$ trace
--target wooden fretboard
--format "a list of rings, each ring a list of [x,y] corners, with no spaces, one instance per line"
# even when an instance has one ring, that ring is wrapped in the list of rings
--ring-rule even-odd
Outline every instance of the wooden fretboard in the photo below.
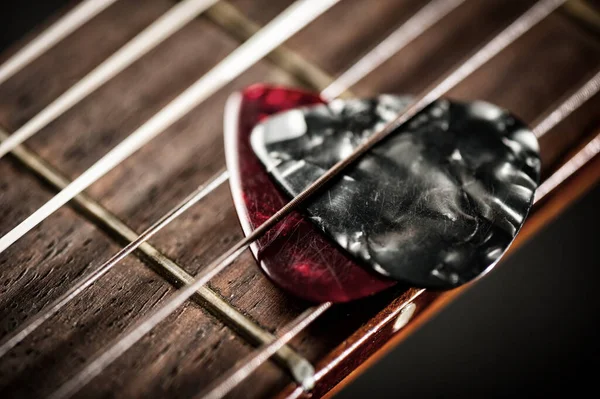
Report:
[[[344,0],[143,148],[0,255],[0,337],[4,337],[66,290],[71,282],[94,269],[224,166],[222,126],[224,104],[230,92],[259,81],[295,85],[318,91],[422,7],[422,0],[376,1]],[[87,168],[290,4],[292,0],[227,0],[218,3],[26,142],[25,146],[0,161],[0,236],[6,233]],[[134,322],[141,319],[166,297],[243,236],[228,189],[226,184],[165,228],[137,253],[124,261],[0,360],[0,397],[46,397]],[[236,262],[79,393],[80,397],[191,397],[250,353],[262,338],[269,337],[311,305],[276,288],[262,273],[249,252]],[[388,291],[371,298],[332,308],[291,342],[273,361],[266,364],[232,392],[232,397],[306,396],[289,375],[289,361],[308,360],[317,370],[316,386],[310,395],[321,397],[384,345],[395,345],[462,291],[438,293],[403,287]],[[483,99],[510,110],[532,124],[600,70],[600,41],[596,31],[568,10],[562,7],[450,92],[452,98],[466,100]],[[0,126],[6,133],[14,131],[176,3],[172,0],[122,0],[115,3],[0,86]],[[535,3],[529,0],[468,1],[350,89],[359,97],[382,93],[418,93]],[[598,95],[540,140],[544,180],[600,132]],[[600,159],[596,156],[537,205],[515,244],[520,245],[600,179]],[[393,328],[401,309],[411,301],[417,310],[409,324],[397,331]],[[33,32],[1,57],[2,62],[40,32]]]

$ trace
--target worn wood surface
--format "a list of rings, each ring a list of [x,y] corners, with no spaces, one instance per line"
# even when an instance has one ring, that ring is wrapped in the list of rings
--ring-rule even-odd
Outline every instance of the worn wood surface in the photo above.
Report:
[[[237,46],[240,39],[207,17],[200,17],[28,141],[27,145],[70,178],[74,178]],[[135,320],[142,318],[174,288],[135,257],[130,257],[0,361],[0,396],[39,397],[48,394]],[[87,190],[96,199],[138,232],[145,228],[223,166],[222,110],[230,91],[261,81],[295,84],[295,78],[268,60],[260,62]],[[253,349],[196,303],[188,303],[83,390],[82,397],[189,397]],[[558,11],[451,92],[452,98],[488,100],[511,110],[531,123],[600,68],[600,43],[591,31],[580,27],[575,20]],[[120,248],[117,242],[69,207],[64,207],[0,256],[0,335],[4,336],[67,289],[69,282],[98,266]],[[12,132],[171,6],[172,0],[121,0],[0,87],[0,127]],[[354,90],[362,96],[384,91],[417,93],[523,11],[532,1],[470,1],[358,84]],[[334,308],[292,342],[292,346],[323,370],[314,396],[321,396],[396,334],[391,328],[397,311],[416,290],[395,290],[365,300]],[[422,2],[386,0],[369,7],[364,1],[344,0],[286,43],[287,47],[332,75],[337,75],[416,10]],[[242,235],[225,185],[150,240],[155,246],[194,274]],[[310,305],[278,290],[262,274],[247,253],[210,284],[212,288],[268,331],[275,332]],[[0,159],[0,235],[8,231],[55,193],[13,158]],[[550,173],[598,129],[600,99],[595,98],[541,141],[544,175]],[[270,362],[231,395],[239,397],[269,397],[281,392],[298,396],[286,373]],[[265,23],[292,1],[236,0],[230,2],[259,26]],[[427,293],[415,300],[422,315],[440,301],[437,293]],[[588,183],[599,176],[590,172]]]

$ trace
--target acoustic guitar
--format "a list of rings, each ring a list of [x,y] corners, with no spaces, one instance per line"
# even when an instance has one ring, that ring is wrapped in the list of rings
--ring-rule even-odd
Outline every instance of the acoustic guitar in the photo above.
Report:
[[[597,2],[581,0],[442,0],[422,1],[298,0],[82,0],[71,4],[0,56],[0,390],[2,397],[266,397],[299,398],[326,396],[407,337],[495,266],[502,267],[501,256],[520,246],[600,180],[600,128],[597,110],[600,104],[600,16]],[[349,213],[339,224],[347,229],[349,219],[377,223],[397,201],[380,202],[379,212],[355,211],[356,200],[341,206],[342,194],[324,200],[332,183],[354,179],[348,169],[380,150],[397,129],[432,129],[436,115],[453,109],[483,120],[464,122],[476,126],[505,118],[491,130],[506,131],[504,169],[494,169],[495,177],[522,179],[504,195],[502,190],[483,197],[481,208],[495,215],[489,232],[500,226],[512,232],[499,246],[485,248],[485,257],[460,263],[465,271],[456,274],[438,266],[395,267],[423,258],[404,251],[388,265],[364,254],[375,244],[346,245],[333,223],[336,209]],[[319,175],[296,187],[288,177],[306,166],[308,154],[284,171],[280,163],[296,157],[297,147],[285,147],[300,126],[331,122],[311,138],[332,144],[335,155]],[[328,136],[339,123],[349,128],[366,122],[370,136],[348,148]],[[458,231],[459,220],[444,225],[429,215],[409,225],[429,237]],[[496,148],[480,147],[481,136],[464,143],[476,160],[497,154]],[[386,184],[398,193],[411,193],[422,181],[409,186]],[[522,171],[510,172],[524,150]],[[343,118],[332,122],[323,114],[339,112]],[[460,153],[451,150],[454,162],[463,163]],[[484,243],[470,249],[480,257]],[[513,194],[524,200],[503,204]],[[444,144],[457,147],[462,137]],[[402,161],[416,154],[405,150]]]

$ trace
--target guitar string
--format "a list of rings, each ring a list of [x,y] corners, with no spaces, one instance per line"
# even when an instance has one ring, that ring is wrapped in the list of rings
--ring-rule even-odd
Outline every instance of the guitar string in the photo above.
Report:
[[[137,35],[57,98],[17,130],[7,139],[0,144],[0,158],[25,141],[39,132],[50,123],[62,115],[109,80],[115,76],[176,32],[219,0],[185,0],[178,3],[166,12],[154,22]]]
[[[600,89],[600,71],[598,71],[588,82],[572,95],[568,97],[565,101],[560,101],[561,105],[553,110],[553,111],[542,117],[533,130],[533,132],[537,138],[541,137],[563,120],[565,119],[565,115],[568,115],[580,106],[591,97],[595,95]]]
[[[116,1],[117,0],[85,0],[55,22],[0,66],[0,85],[7,80],[64,38],[94,17]]]
[[[535,202],[539,202],[557,187],[595,157],[600,151],[600,133],[571,158],[568,162],[563,165],[545,181],[536,191]]]
[[[23,324],[10,336],[0,342],[0,358],[11,349],[38,328],[41,324],[59,311],[129,254],[145,242],[169,223],[218,187],[229,178],[227,171],[223,170],[196,189],[183,201],[168,212],[121,250],[100,266],[93,272],[77,281],[70,289]],[[384,40],[387,45],[383,48],[379,45],[366,54],[347,70],[351,70],[360,63],[361,69],[352,73],[354,83],[375,69],[379,65],[399,51],[409,42],[398,32],[411,32],[416,21],[433,24],[453,9],[464,0],[436,0],[428,4],[439,7],[444,12],[439,12],[427,6],[417,13]],[[340,93],[348,89],[344,84],[336,79],[329,87],[343,88]],[[343,78],[345,82],[349,82],[348,78]],[[339,76],[344,77],[345,72]],[[411,31],[407,31],[407,25]],[[395,44],[394,40],[400,42]]]
[[[583,103],[600,91],[600,71],[598,71],[584,86],[541,120],[533,131],[537,138],[542,136],[563,120]],[[535,202],[538,202],[579,169],[593,158],[600,150],[600,134],[599,134],[587,144],[574,156],[557,170],[538,187],[535,194]]]
[[[449,13],[464,2],[463,0],[438,1],[428,3],[398,29],[377,45],[374,49],[370,51],[370,56],[362,59],[357,62],[343,73],[333,82],[321,91],[321,95],[324,99],[331,100],[341,95],[347,88],[352,86],[382,64],[389,58],[388,54],[394,54],[398,52]]]
[[[233,51],[224,59],[147,121],[138,128],[62,190],[14,228],[0,238],[0,254],[20,238],[73,198],[107,173],[204,101],[217,91],[240,75],[291,36],[340,0],[298,0],[277,16],[257,33]]]
[[[193,283],[175,292],[152,314],[145,319],[137,323],[127,332],[116,339],[105,351],[88,363],[73,377],[65,382],[51,397],[62,398],[70,397],[100,373],[159,323],[167,317],[188,299],[197,288],[205,284],[217,274],[231,264],[256,240],[332,178],[384,137],[456,85],[471,73],[498,53],[561,5],[565,0],[542,0],[534,5],[493,39],[477,51],[455,70],[442,79],[429,90],[417,97],[415,101],[391,123],[373,135],[353,152],[349,157],[339,162],[252,232],[208,265],[195,279]]]
[[[215,399],[222,398],[265,362],[281,347],[290,342],[302,329],[296,327],[301,325],[305,328],[329,308],[332,303],[326,303],[321,306],[308,309],[290,323],[283,327],[279,337],[274,341],[256,349],[226,373],[213,382],[204,392],[197,396],[206,399]],[[566,118],[600,90],[600,71],[594,77],[578,89],[547,116],[534,125],[533,131],[539,139]],[[553,190],[600,152],[600,134],[599,134],[564,165],[555,172],[542,184],[540,188],[547,184],[547,188],[543,189],[543,195],[535,195],[534,204],[538,203],[542,197]],[[403,303],[395,313],[386,318],[382,323],[391,321],[397,313],[401,311],[407,304],[413,301],[426,290],[422,289]],[[320,374],[317,373],[311,382],[313,386]]]

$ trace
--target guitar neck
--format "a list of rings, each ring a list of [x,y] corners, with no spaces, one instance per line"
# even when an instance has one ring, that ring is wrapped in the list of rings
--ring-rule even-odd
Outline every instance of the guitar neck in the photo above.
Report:
[[[0,319],[3,337],[60,295],[78,276],[91,271],[224,166],[222,126],[224,102],[231,91],[258,82],[288,84],[319,91],[421,7],[421,0],[371,2],[344,0],[167,130],[55,214],[0,255],[1,274]],[[0,236],[9,231],[207,71],[289,5],[291,1],[222,0],[27,141],[25,147],[0,162]],[[227,186],[222,186],[151,239],[148,245],[126,259],[0,361],[0,390],[8,397],[46,396],[129,326],[148,315],[166,297],[243,236]],[[264,276],[248,252],[233,265],[210,282],[208,289],[194,297],[79,393],[84,397],[114,395],[121,397],[190,396],[236,365],[263,338],[273,335],[311,305],[280,291]],[[368,359],[399,343],[467,288],[441,293],[399,286],[367,299],[333,307],[291,342],[281,353],[233,391],[235,397],[301,397],[307,395],[291,378],[289,366],[298,359],[312,363],[317,371],[313,397],[323,396]],[[450,98],[488,101],[509,109],[531,124],[554,107],[600,68],[600,42],[594,30],[561,8],[451,91]],[[173,5],[172,0],[119,0],[0,86],[0,127],[12,133]],[[469,1],[351,88],[353,95],[368,96],[378,93],[419,93],[527,9],[534,1]],[[600,98],[594,98],[565,123],[550,131],[541,141],[542,175],[548,177],[600,132],[596,112]],[[600,162],[595,158],[537,205],[514,246],[520,245],[600,179]],[[35,31],[4,55],[5,59],[39,33]]]

